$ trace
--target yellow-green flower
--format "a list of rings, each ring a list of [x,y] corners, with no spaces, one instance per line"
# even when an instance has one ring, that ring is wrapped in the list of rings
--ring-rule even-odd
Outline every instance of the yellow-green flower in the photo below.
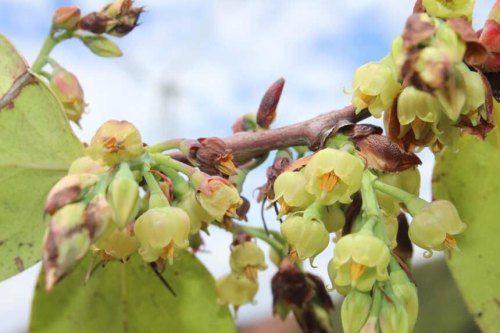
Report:
[[[257,280],[257,270],[263,270],[267,268],[263,251],[259,248],[255,242],[251,241],[247,241],[233,247],[231,250],[230,261],[230,266],[233,273],[239,274],[243,274],[249,279],[253,281]]]
[[[352,104],[356,107],[358,111],[367,108],[374,117],[379,118],[383,111],[387,110],[392,104],[400,88],[400,85],[397,80],[398,74],[392,69],[395,68],[388,63],[392,59],[388,57],[379,62],[371,62],[363,65],[357,69],[354,75],[352,85]]]
[[[344,333],[359,333],[361,329],[367,321],[370,310],[372,303],[372,298],[370,294],[353,289],[346,297],[342,303],[341,314],[341,320]]]
[[[305,190],[307,180],[301,172],[297,172],[285,171],[278,176],[274,183],[274,191],[275,195],[274,200],[276,200],[280,203],[281,213],[284,214],[288,213],[290,209],[303,210],[309,206],[314,200],[314,196]]]
[[[420,247],[430,251],[435,250],[452,250],[456,248],[456,241],[454,236],[462,232],[466,229],[466,225],[462,222],[458,213],[455,207],[451,202],[444,200],[436,200],[427,205],[415,214],[409,228],[409,236],[413,243]]]
[[[174,203],[175,206],[184,210],[188,214],[190,221],[190,234],[196,234],[203,226],[203,224],[207,224],[214,220],[208,213],[200,204],[196,198],[194,191],[189,191],[183,195],[179,202]]]
[[[314,154],[304,169],[304,174],[307,180],[306,189],[309,193],[313,194],[318,202],[324,205],[330,205],[338,201],[342,203],[351,203],[351,195],[358,191],[361,185],[361,180],[364,167],[363,163],[356,157],[344,151],[330,148],[326,148]]]
[[[232,217],[237,216],[236,211],[237,209],[243,202],[236,188],[227,180],[221,177],[216,176],[212,176],[204,179],[198,189],[197,194],[198,201],[208,214],[217,221],[221,222],[226,215]]]
[[[139,251],[139,253],[145,261],[150,262],[156,261],[159,258],[168,259],[172,259],[176,248],[186,248],[189,244],[188,238],[190,229],[189,217],[185,211],[179,208],[173,207],[164,207],[160,208],[153,208],[147,211],[138,218],[134,226],[134,232],[141,245]]]
[[[472,15],[475,3],[475,0],[423,0],[422,3],[425,9],[429,15],[442,18],[453,18],[464,17],[471,21],[472,19]]]
[[[356,287],[358,290],[366,292],[371,290],[375,281],[384,281],[388,279],[387,267],[390,259],[390,251],[383,241],[377,238],[370,231],[362,230],[362,231],[344,236],[337,242],[334,251],[334,256],[329,265],[329,275],[335,287],[339,292],[344,293],[348,292],[351,287]]]
[[[250,280],[244,275],[240,275],[233,273],[231,273],[220,278],[216,282],[216,289],[219,303],[226,304],[231,304],[237,307],[244,304],[249,303],[253,300],[258,290],[258,286],[257,282]]]

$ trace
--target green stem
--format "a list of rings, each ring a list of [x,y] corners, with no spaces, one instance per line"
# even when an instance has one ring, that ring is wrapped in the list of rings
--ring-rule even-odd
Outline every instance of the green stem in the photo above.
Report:
[[[153,154],[151,155],[154,161],[160,165],[160,166],[169,167],[190,177],[198,171],[200,171],[198,169],[190,166],[184,163],[178,161],[169,156],[160,154],[156,153],[158,154]]]
[[[237,225],[236,231],[238,228],[242,230],[246,233],[259,239],[260,239],[265,242],[277,252],[282,258],[283,254],[283,245],[278,241],[269,237],[265,231],[265,230],[258,228],[248,226],[239,224],[235,224],[236,227]]]
[[[239,167],[239,170],[237,174],[231,177],[231,181],[236,187],[240,193],[242,192],[244,181],[245,183],[246,178],[250,172],[251,171],[258,167],[267,160],[268,154],[265,154],[265,155],[259,158],[255,158],[250,161]]]
[[[413,216],[418,213],[421,209],[429,204],[428,202],[414,195],[399,188],[389,185],[378,180],[373,181],[373,187],[377,190],[391,196],[404,203],[410,214]]]
[[[153,174],[149,171],[149,167],[145,165],[142,172],[143,176],[146,181],[150,193],[149,204],[149,208],[157,208],[166,207],[170,206],[168,200],[165,196]]]
[[[31,70],[36,73],[40,73],[40,72],[47,62],[48,57],[51,52],[57,44],[63,41],[72,37],[73,33],[72,31],[66,31],[57,37],[52,34],[52,27],[51,32],[46,38],[39,53],[32,66]]]
[[[171,139],[152,145],[146,147],[145,150],[150,153],[160,153],[165,151],[174,149],[178,149],[180,144],[183,139]]]
[[[160,165],[159,170],[164,174],[171,179],[174,185],[174,195],[176,198],[180,198],[191,190],[191,189],[188,182],[177,173],[174,169]]]
[[[382,218],[380,209],[378,201],[374,187],[374,183],[376,182],[376,176],[372,174],[369,170],[365,170],[363,174],[361,189],[362,201],[363,209],[368,219],[367,223],[362,227],[368,229],[372,231],[379,238],[384,241],[385,244],[390,247],[390,241],[388,238],[383,219]]]
[[[379,288],[382,288],[378,285],[374,287],[373,294],[373,299],[372,306],[370,310],[369,317],[376,318],[378,318],[378,316],[380,312],[382,304],[383,296],[381,289]]]

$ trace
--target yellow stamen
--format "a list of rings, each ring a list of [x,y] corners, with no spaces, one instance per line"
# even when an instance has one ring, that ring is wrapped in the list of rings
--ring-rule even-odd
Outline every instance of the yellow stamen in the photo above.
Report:
[[[366,266],[356,262],[352,262],[351,267],[351,279],[356,282],[363,273]]]
[[[104,147],[110,151],[111,152],[117,152],[121,147],[121,143],[115,138],[117,137],[107,137],[103,139],[103,141]]]
[[[250,265],[245,267],[244,272],[247,278],[252,281],[255,282],[257,281],[257,275],[258,271],[256,267]]]
[[[332,191],[335,186],[338,182],[339,181],[339,177],[332,171],[321,175],[319,181],[319,186],[321,190],[325,192],[329,192]]]
[[[173,242],[171,241],[167,246],[163,248],[163,252],[165,253],[168,258],[173,258],[175,250],[175,246]]]
[[[285,215],[289,212],[290,212],[291,208],[284,200],[280,199],[279,202],[280,206],[279,213],[280,216]]]
[[[288,256],[289,258],[292,262],[296,262],[298,259],[298,254],[296,250],[291,250]]]
[[[217,168],[221,173],[229,176],[234,175],[237,173],[237,169],[234,163],[233,162],[233,158],[231,154],[228,154],[219,159],[217,164]]]
[[[452,250],[456,248],[456,240],[453,235],[447,234],[446,235],[444,242],[444,247],[449,250]]]
[[[226,216],[231,217],[235,217],[239,216],[237,214],[237,209],[239,206],[237,205],[233,205],[229,207],[226,212]]]

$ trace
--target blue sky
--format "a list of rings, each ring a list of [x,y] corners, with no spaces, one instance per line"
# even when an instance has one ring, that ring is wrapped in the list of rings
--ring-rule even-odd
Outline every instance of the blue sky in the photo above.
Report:
[[[83,140],[88,140],[100,124],[109,119],[126,119],[133,122],[141,131],[146,142],[153,143],[162,139],[178,137],[228,136],[233,121],[241,114],[255,111],[266,88],[280,76],[287,80],[278,111],[276,126],[286,125],[349,104],[349,97],[342,93],[342,87],[350,87],[351,75],[360,64],[382,58],[388,50],[391,40],[402,31],[405,19],[412,9],[413,1],[397,0],[320,1],[278,0],[271,1],[229,0],[212,1],[204,0],[145,0],[136,2],[147,7],[147,11],[141,18],[141,26],[125,38],[116,40],[124,52],[124,57],[119,59],[104,59],[95,57],[75,40],[58,47],[53,54],[54,58],[79,77],[85,91],[89,112],[81,122],[83,129],[74,129]],[[93,0],[81,1],[0,0],[0,32],[8,36],[30,63],[34,60],[49,26],[53,10],[61,5],[77,4],[85,13],[102,7],[107,1]],[[0,332],[24,332],[28,318],[32,286],[36,275],[35,268],[0,284]],[[255,305],[244,306],[239,313],[239,320],[243,322],[270,314],[269,280],[275,269],[270,269],[260,277],[262,285]],[[221,275],[230,269],[216,260],[228,252],[227,235],[214,236],[208,245],[211,252],[201,257],[216,275]],[[262,183],[264,171],[260,170],[251,176],[244,191],[251,198],[253,189]],[[478,1],[477,21],[475,25],[479,27],[493,1]],[[314,272],[326,278],[325,264],[331,256],[330,248],[317,261],[319,268]],[[429,197],[431,163],[423,168],[424,195]],[[250,215],[254,223],[259,224],[256,206]],[[429,153],[423,157],[430,162]]]

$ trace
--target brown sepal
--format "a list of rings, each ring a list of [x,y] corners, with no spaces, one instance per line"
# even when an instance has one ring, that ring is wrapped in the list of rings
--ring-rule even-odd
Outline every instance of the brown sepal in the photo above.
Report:
[[[402,35],[404,47],[408,50],[417,46],[422,42],[433,35],[436,29],[434,25],[430,22],[422,20],[421,13],[414,13],[407,19],[405,27]]]
[[[262,99],[259,107],[257,113],[257,124],[263,128],[268,129],[276,117],[276,109],[280,99],[283,89],[285,82],[284,78],[280,78],[270,86],[264,95]]]
[[[227,147],[224,141],[216,137],[212,137],[208,138],[199,138],[198,140],[199,146],[191,152],[190,153],[194,152],[194,157],[201,170],[212,175],[220,174],[226,176],[230,176],[236,174],[236,167],[233,160],[232,150]]]
[[[466,51],[464,57],[465,62],[470,65],[475,66],[483,64],[487,60],[488,56],[488,51],[486,47],[480,42],[478,37],[476,33],[473,29],[470,22],[463,18],[456,18],[445,21],[460,37],[466,44]]]
[[[78,23],[78,27],[83,30],[91,32],[97,34],[101,34],[106,32],[107,27],[108,23],[112,18],[102,13],[98,12],[94,12],[82,17]]]
[[[66,205],[75,201],[81,196],[82,190],[78,185],[67,187],[50,196],[45,203],[44,212],[52,216],[57,210]]]
[[[248,221],[247,216],[247,214],[249,210],[251,205],[248,199],[242,196],[241,195],[242,203],[238,208],[237,207],[236,213],[240,220],[244,221]]]
[[[267,168],[266,173],[267,182],[265,184],[258,188],[257,202],[260,203],[266,198],[270,200],[274,200],[274,191],[273,187],[276,179],[283,171],[285,171],[291,162],[291,159],[287,157],[277,157],[271,166]]]

